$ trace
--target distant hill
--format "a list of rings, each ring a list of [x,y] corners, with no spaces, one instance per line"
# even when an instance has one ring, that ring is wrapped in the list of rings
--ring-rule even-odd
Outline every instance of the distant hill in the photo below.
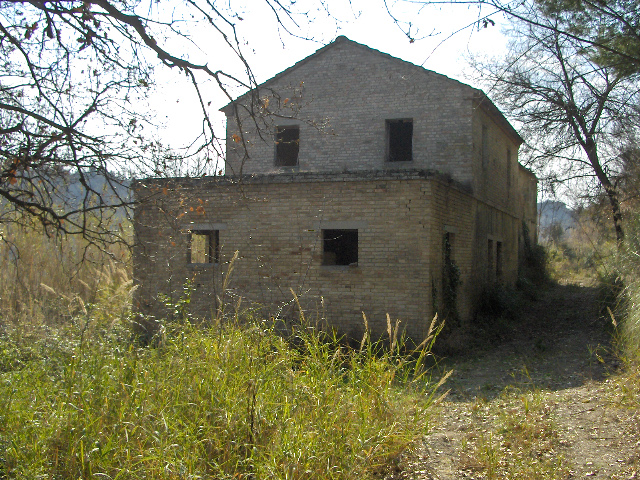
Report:
[[[548,200],[538,203],[539,231],[539,240],[544,241],[549,240],[554,231],[565,233],[575,228],[576,224],[575,213],[562,202],[557,201]]]
[[[78,172],[72,172],[62,169],[46,172],[38,172],[27,182],[17,185],[15,193],[27,196],[33,201],[45,206],[53,208],[60,212],[68,212],[82,209],[84,205],[91,207],[102,205],[106,206],[117,205],[116,215],[124,217],[126,213],[122,203],[126,204],[132,201],[131,180],[127,178],[111,175],[107,178],[104,173],[87,170],[83,172],[82,179]],[[8,201],[0,197],[0,207]]]
[[[95,191],[100,193],[106,203],[119,203],[122,201],[128,201],[132,198],[130,188],[131,180],[123,178],[113,177],[109,183],[103,174],[91,172],[85,172],[85,181],[88,187]],[[85,187],[81,184],[77,173],[72,173],[65,178],[64,182],[58,181],[58,187],[61,197],[64,196],[66,201],[74,205],[79,206],[83,200],[86,192]]]

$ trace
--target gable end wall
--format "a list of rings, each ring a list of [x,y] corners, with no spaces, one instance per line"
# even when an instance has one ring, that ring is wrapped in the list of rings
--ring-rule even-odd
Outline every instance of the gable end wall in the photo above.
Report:
[[[349,41],[341,41],[307,61],[261,86],[257,94],[262,102],[269,100],[267,109],[256,109],[257,114],[270,113],[277,115],[253,119],[247,115],[242,103],[249,109],[250,96],[241,97],[236,105],[242,124],[242,130],[238,129],[232,105],[225,108],[227,115],[227,175],[276,173],[292,169],[274,167],[275,144],[275,125],[299,124],[300,132],[299,164],[293,171],[336,172],[359,170],[410,169],[427,169],[447,175],[464,184],[471,184],[472,136],[472,118],[469,110],[475,90],[464,84]],[[385,119],[413,119],[413,162],[385,162],[386,148]],[[246,143],[236,142],[241,136]],[[255,129],[255,119],[261,130]],[[245,158],[245,146],[250,157]]]

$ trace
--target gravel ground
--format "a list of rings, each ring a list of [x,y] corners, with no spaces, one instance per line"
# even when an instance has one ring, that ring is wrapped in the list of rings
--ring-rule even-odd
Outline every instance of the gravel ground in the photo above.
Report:
[[[539,423],[543,426],[545,446],[535,445],[544,461],[560,466],[543,478],[574,479],[640,479],[640,400],[636,391],[629,393],[618,361],[611,353],[612,330],[608,322],[599,316],[596,289],[569,285],[552,287],[542,293],[540,299],[522,310],[517,325],[509,339],[493,349],[460,358],[444,359],[443,369],[453,368],[454,373],[445,386],[451,390],[446,400],[438,406],[433,429],[422,441],[404,454],[396,471],[388,475],[387,479],[419,479],[430,480],[508,478],[521,478],[505,467],[516,460],[505,439],[504,412],[512,412],[516,419],[523,411],[523,402],[536,401]],[[496,444],[498,470],[492,471],[478,457],[478,442],[488,439]],[[519,458],[519,463],[530,460]]]

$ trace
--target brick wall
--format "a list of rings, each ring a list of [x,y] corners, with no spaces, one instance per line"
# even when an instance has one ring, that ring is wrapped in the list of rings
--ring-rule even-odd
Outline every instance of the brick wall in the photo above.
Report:
[[[224,178],[145,180],[135,186],[138,200],[145,200],[135,212],[134,277],[140,287],[136,295],[140,311],[164,316],[158,293],[178,298],[187,279],[193,282],[192,306],[200,315],[209,316],[223,304],[232,310],[242,298],[241,308],[258,308],[259,314],[289,319],[299,316],[291,290],[297,295],[307,317],[357,338],[363,333],[363,311],[375,336],[385,334],[387,312],[411,336],[420,342],[435,312],[443,307],[444,237],[451,241],[453,262],[461,269],[457,309],[463,321],[469,321],[483,287],[498,280],[513,285],[517,277],[519,236],[523,219],[535,229],[536,178],[517,163],[518,136],[481,92],[466,85],[342,38],[287,70],[223,109],[227,115],[227,167]],[[358,230],[358,265],[323,266],[323,230]],[[412,162],[387,162],[387,120],[412,119]],[[221,250],[218,264],[190,264],[189,232],[217,231]],[[276,126],[294,126],[299,128],[298,166],[275,167]],[[229,276],[229,261],[237,250],[238,257]]]
[[[238,129],[233,106],[227,107],[227,174],[239,174],[245,153],[244,144],[233,141],[241,133],[246,142],[249,156],[242,166],[242,173],[271,173],[288,169],[274,167],[275,147],[275,125],[300,125],[299,171],[334,172],[391,168],[428,169],[451,176],[461,183],[470,184],[472,147],[471,128],[471,100],[475,89],[443,76],[345,39],[337,41],[264,84],[256,94],[261,100],[268,99],[270,103],[265,111],[255,107],[256,119],[250,118],[244,108],[251,109],[250,97],[240,97],[237,106],[243,129]],[[386,148],[385,122],[389,119],[413,119],[413,162],[385,162]],[[266,111],[278,116],[261,117]],[[256,129],[254,120],[258,122],[260,129]]]
[[[455,260],[461,270],[462,283],[458,306],[463,318],[468,319],[478,292],[475,274],[476,226],[478,211],[486,208],[461,189],[425,172],[380,173],[310,174],[257,176],[240,185],[223,178],[192,180],[138,182],[135,194],[148,202],[136,210],[135,227],[137,238],[134,273],[141,310],[163,316],[157,297],[159,292],[178,297],[186,279],[192,279],[196,289],[192,297],[193,308],[205,317],[216,310],[229,260],[235,251],[239,253],[225,293],[225,301],[231,309],[242,296],[244,307],[262,306],[260,313],[289,318],[298,317],[290,288],[298,295],[308,317],[334,327],[342,333],[358,337],[363,331],[362,311],[366,314],[372,331],[381,336],[386,330],[386,314],[402,321],[402,328],[414,338],[421,339],[434,313],[432,306],[442,304],[441,291],[444,232],[455,233]],[[322,229],[358,229],[358,266],[322,266]],[[189,265],[188,260],[188,230],[218,229],[221,246],[220,262],[216,265]],[[431,298],[434,285],[439,297]],[[496,231],[505,227],[495,222]],[[501,219],[504,214],[493,212]]]

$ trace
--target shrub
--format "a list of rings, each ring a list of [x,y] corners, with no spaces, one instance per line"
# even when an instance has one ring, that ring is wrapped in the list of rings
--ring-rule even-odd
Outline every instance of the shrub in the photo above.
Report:
[[[616,273],[616,282],[612,284],[614,288],[610,288],[610,294],[617,294],[618,308],[614,311],[621,324],[619,330],[625,355],[632,362],[640,365],[640,310],[638,306],[640,302],[640,254],[640,217],[637,215],[629,218],[624,248],[618,259],[618,269]]]

